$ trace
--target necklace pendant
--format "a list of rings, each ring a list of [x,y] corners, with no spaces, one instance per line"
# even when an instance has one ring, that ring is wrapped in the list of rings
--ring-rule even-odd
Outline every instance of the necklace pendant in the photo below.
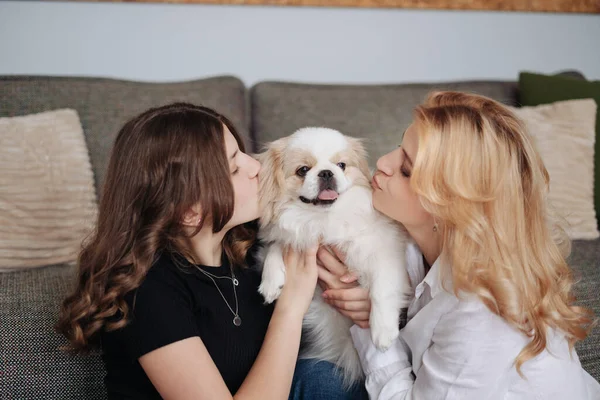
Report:
[[[233,278],[233,282],[234,286],[238,286],[239,284],[239,280],[238,282],[237,278]]]
[[[242,322],[240,317],[236,315],[233,320],[233,324],[236,326],[240,326]]]

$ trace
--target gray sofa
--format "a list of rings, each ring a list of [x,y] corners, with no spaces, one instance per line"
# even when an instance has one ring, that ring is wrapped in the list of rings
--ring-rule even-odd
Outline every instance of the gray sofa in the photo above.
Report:
[[[368,85],[317,85],[293,83],[261,82],[248,89],[238,78],[226,76],[179,83],[146,83],[107,79],[30,76],[0,76],[0,117],[20,115],[67,107],[77,109],[84,129],[99,193],[105,173],[109,149],[120,126],[129,118],[150,107],[176,101],[185,101],[212,107],[229,116],[244,135],[249,148],[256,152],[262,143],[289,134],[299,127],[317,125],[336,128],[350,135],[366,138],[371,164],[381,155],[398,145],[401,134],[411,121],[411,110],[433,89],[450,89],[474,92],[489,96],[510,105],[519,103],[516,82],[459,82],[428,84]],[[66,341],[53,331],[60,301],[71,286],[74,275],[73,266],[52,265],[43,268],[22,272],[0,273],[0,399],[105,399],[103,384],[104,373],[100,355],[94,354],[83,357],[74,357],[57,350]],[[579,303],[593,309],[600,316],[600,241],[575,241],[570,261],[580,279],[575,290]],[[577,346],[583,367],[600,381],[600,331],[598,327],[589,338]]]

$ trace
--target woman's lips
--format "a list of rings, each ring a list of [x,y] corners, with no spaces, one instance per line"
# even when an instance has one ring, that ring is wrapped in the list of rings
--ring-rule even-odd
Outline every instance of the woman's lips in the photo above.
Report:
[[[378,185],[377,177],[375,174],[372,179],[371,184],[372,188],[377,190],[381,190],[381,188],[379,184]]]

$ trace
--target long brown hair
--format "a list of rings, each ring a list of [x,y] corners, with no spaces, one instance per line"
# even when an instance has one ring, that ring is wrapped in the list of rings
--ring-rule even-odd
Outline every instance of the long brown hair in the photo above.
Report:
[[[419,148],[413,170],[411,184],[422,200],[423,206],[442,224],[443,255],[452,271],[444,270],[444,274],[450,273],[455,294],[463,292],[476,294],[488,308],[531,339],[514,361],[519,374],[522,364],[541,353],[547,346],[549,327],[559,330],[565,335],[570,347],[587,336],[595,321],[591,310],[576,306],[572,290],[574,276],[566,261],[570,248],[570,242],[562,226],[564,222],[550,206],[547,199],[550,177],[524,123],[500,103],[482,96],[456,92],[438,92],[431,95],[414,113],[419,134]]]
[[[202,220],[212,222],[212,232],[220,232],[233,215],[234,197],[224,139],[224,125],[230,130],[238,143],[240,150],[244,152],[244,145],[233,125],[227,118],[208,108],[184,103],[177,103],[147,110],[125,124],[118,134],[113,147],[101,198],[96,229],[84,245],[78,260],[79,271],[75,291],[63,301],[57,328],[70,342],[70,351],[87,352],[98,345],[98,338],[102,329],[109,331],[123,327],[127,321],[128,307],[124,299],[125,294],[139,287],[157,255],[164,250],[186,254],[186,234],[181,223],[184,213],[197,204],[201,204]],[[257,235],[252,223],[230,229],[224,239],[224,251],[232,265],[243,266],[248,251]],[[200,232],[200,225],[193,234]]]

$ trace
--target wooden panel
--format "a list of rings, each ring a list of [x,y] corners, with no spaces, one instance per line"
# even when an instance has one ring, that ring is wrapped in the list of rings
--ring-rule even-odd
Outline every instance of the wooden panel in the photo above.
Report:
[[[600,13],[600,0],[91,0],[95,1],[122,2],[156,3],[188,3],[211,4],[260,5],[294,6],[339,7],[380,8],[442,9],[459,10],[521,11],[530,12],[588,13]]]

